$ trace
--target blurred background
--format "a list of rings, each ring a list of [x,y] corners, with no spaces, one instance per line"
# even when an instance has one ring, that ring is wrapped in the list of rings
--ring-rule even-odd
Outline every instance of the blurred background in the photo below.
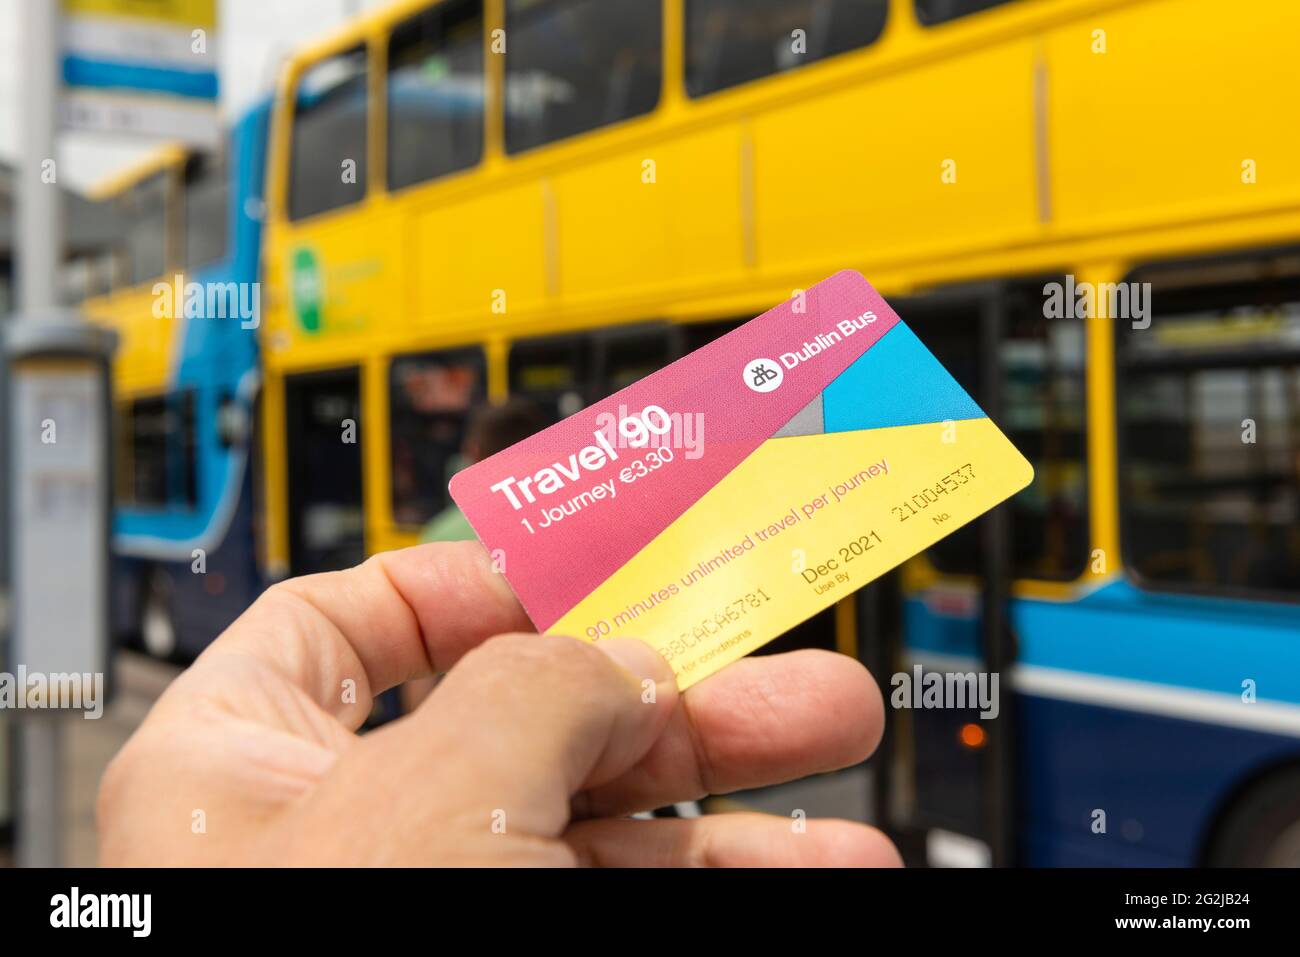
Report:
[[[765,648],[823,647],[861,658],[892,697],[894,675],[997,673],[1002,697],[995,719],[972,707],[890,707],[882,750],[864,766],[760,791],[706,798],[704,814],[744,808],[870,820],[893,834],[911,863],[938,866],[1300,864],[1300,132],[1295,120],[1300,6],[1287,0],[456,0],[386,3],[333,0],[64,0],[45,47],[23,21],[31,0],[0,2],[0,316],[39,334],[9,336],[6,560],[0,562],[0,674],[45,661],[106,676],[109,704],[95,721],[0,708],[0,861],[12,861],[34,814],[62,862],[94,864],[93,799],[100,772],[161,691],[267,584],[454,532],[446,481],[478,448],[466,433],[476,409],[512,396],[527,399],[550,422],[625,386],[843,267],[861,270],[1035,465],[1035,482],[1012,501]],[[45,467],[26,412],[51,395],[85,402],[84,457]],[[23,297],[23,242],[51,242],[15,218],[26,202],[60,222],[42,296]],[[79,468],[81,517],[44,520],[40,495]],[[56,80],[58,111],[23,63],[39,55]],[[62,339],[31,317],[58,308]],[[376,705],[375,723],[401,712],[392,694]]]

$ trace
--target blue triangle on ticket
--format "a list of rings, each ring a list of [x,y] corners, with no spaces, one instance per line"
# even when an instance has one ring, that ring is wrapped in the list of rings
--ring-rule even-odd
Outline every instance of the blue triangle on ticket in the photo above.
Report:
[[[984,417],[984,413],[913,332],[901,320],[829,385],[823,392],[822,412],[825,432],[840,432],[961,420]]]

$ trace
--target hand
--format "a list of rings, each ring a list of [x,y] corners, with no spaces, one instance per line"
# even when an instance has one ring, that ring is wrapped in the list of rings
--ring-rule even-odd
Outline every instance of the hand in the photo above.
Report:
[[[863,667],[849,658],[815,650],[740,661],[678,695],[669,665],[646,644],[625,638],[590,644],[575,639],[520,634],[530,623],[480,545],[441,543],[377,555],[357,568],[286,581],[271,588],[170,686],[105,773],[97,809],[102,863],[118,865],[235,864],[350,865],[896,865],[898,853],[877,830],[845,821],[808,821],[802,833],[789,818],[740,813],[645,821],[626,818],[630,812],[848,766],[866,758],[878,742],[883,720],[879,691]],[[361,737],[354,733],[370,711],[372,694],[407,680],[447,671],[447,676],[414,713]]]

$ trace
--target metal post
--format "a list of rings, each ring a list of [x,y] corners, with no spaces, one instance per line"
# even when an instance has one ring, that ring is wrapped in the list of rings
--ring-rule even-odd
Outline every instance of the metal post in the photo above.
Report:
[[[22,134],[23,148],[16,198],[18,311],[28,320],[55,315],[58,307],[58,277],[63,248],[63,222],[60,186],[47,175],[54,159],[59,87],[59,4],[45,0],[23,0],[22,67],[19,72],[24,82]],[[58,866],[62,861],[62,753],[63,719],[56,713],[26,713],[18,724],[19,795],[16,821],[18,862],[22,866]],[[41,636],[26,635],[22,645],[28,647]],[[24,562],[24,554],[12,555],[14,565]]]
[[[885,832],[897,843],[901,843],[901,836],[894,820],[895,766],[897,755],[897,714],[890,712],[891,678],[897,664],[901,638],[895,614],[899,585],[896,573],[890,571],[858,591],[857,603],[858,656],[877,682],[885,705],[885,725],[880,743],[871,760],[871,773],[868,821]]]
[[[23,149],[16,200],[17,225],[18,299],[20,311],[30,317],[55,311],[58,304],[58,278],[63,246],[63,226],[61,191],[57,184],[48,180],[46,163],[54,160],[59,85],[58,4],[45,0],[24,0],[22,35],[23,62],[19,74],[24,82],[22,135]]]
[[[63,803],[62,774],[64,743],[64,719],[56,713],[24,716],[18,723],[19,736],[17,762],[19,802],[16,812],[17,862],[20,867],[54,867],[63,864]]]
[[[986,671],[999,674],[1000,713],[989,729],[988,742],[983,752],[982,785],[984,827],[995,867],[1013,866],[1017,861],[1015,828],[1016,814],[1016,778],[1015,719],[1011,679],[1016,650],[1008,616],[1012,570],[1012,542],[1010,502],[995,507],[982,518],[984,573],[982,595],[982,651]],[[1007,291],[998,287],[982,306],[980,352],[982,363],[982,387],[980,400],[986,414],[997,423],[1002,414],[1002,341],[1005,327]]]

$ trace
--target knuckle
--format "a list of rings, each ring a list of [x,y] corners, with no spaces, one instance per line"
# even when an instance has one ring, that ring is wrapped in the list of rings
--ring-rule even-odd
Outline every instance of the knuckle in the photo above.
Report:
[[[246,608],[237,621],[243,623],[265,616],[281,616],[291,607],[296,607],[297,601],[290,578],[272,583]]]
[[[302,576],[304,577],[285,579],[271,584],[256,601],[254,605],[260,604],[274,608],[281,608],[291,601],[295,606],[301,601],[301,585],[304,581],[317,576]]]

